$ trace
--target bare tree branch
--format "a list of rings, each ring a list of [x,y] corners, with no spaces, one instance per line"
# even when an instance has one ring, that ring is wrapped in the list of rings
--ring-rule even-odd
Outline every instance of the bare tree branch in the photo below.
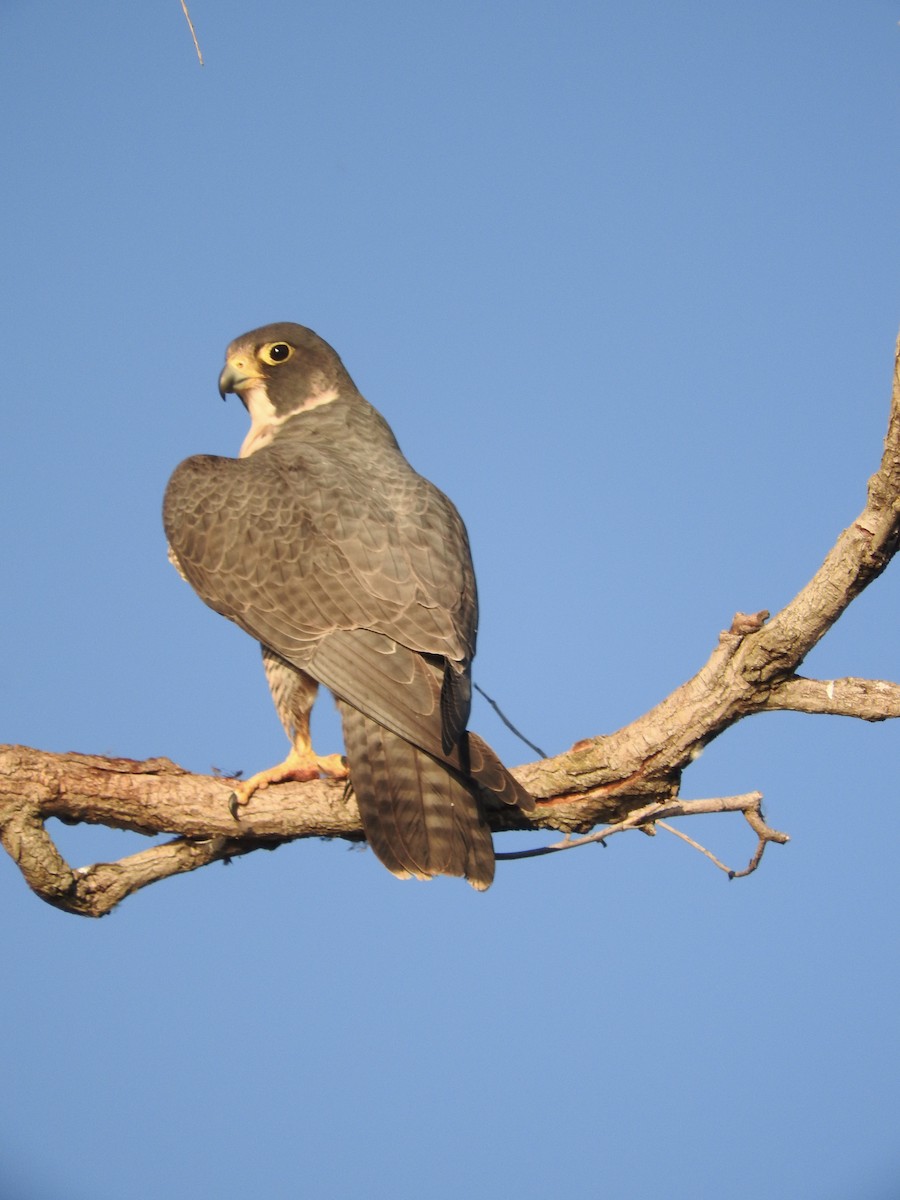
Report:
[[[900,348],[898,344],[888,431],[879,471],[870,479],[866,507],[839,539],[809,583],[778,613],[737,614],[700,671],[642,717],[615,732],[582,740],[563,754],[521,766],[514,773],[539,801],[530,816],[508,809],[487,814],[493,829],[553,829],[572,835],[607,826],[579,841],[604,841],[615,833],[638,828],[650,833],[667,818],[707,812],[742,812],[759,840],[748,867],[734,872],[687,835],[663,825],[697,848],[733,878],[755,871],[767,844],[789,840],[764,822],[758,794],[694,801],[679,799],[682,773],[709,742],[745,716],[773,710],[836,714],[875,722],[900,716],[900,684],[862,679],[812,680],[796,674],[803,660],[859,593],[883,571],[900,545]],[[191,775],[164,758],[140,762],[86,755],[57,755],[17,746],[0,747],[0,839],[33,890],[49,903],[81,915],[100,916],[141,886],[214,862],[309,836],[363,840],[356,804],[341,786],[323,780],[274,786],[258,792],[237,821],[228,810],[231,785],[223,778]],[[175,839],[116,862],[73,869],[63,859],[44,826],[49,817],[153,834],[175,834]],[[571,836],[562,844],[497,857],[533,857],[577,844]]]
[[[501,852],[496,855],[497,860],[512,860],[536,857],[598,843],[605,846],[608,838],[617,833],[638,829],[646,834],[654,834],[657,828],[661,828],[683,840],[704,855],[731,878],[741,877],[756,870],[767,843],[785,844],[790,840],[788,835],[771,828],[766,824],[761,811],[762,794],[756,792],[730,797],[689,801],[672,801],[666,804],[651,804],[633,812],[624,820],[581,838],[567,838],[552,845],[514,852]],[[747,867],[740,872],[729,868],[707,849],[686,834],[660,819],[665,816],[676,817],[742,811],[758,838],[758,845]]]
[[[872,722],[900,717],[900,685],[888,681],[848,678],[823,681],[793,675],[771,690],[764,707],[769,710],[787,710],[815,714],[823,714],[854,717]]]

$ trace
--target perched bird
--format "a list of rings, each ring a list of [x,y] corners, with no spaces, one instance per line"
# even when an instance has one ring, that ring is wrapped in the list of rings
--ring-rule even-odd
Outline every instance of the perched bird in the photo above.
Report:
[[[479,736],[466,731],[471,699],[470,665],[475,649],[477,618],[476,587],[465,526],[450,500],[408,464],[384,418],[361,396],[335,351],[311,330],[283,322],[259,328],[230,343],[219,382],[220,394],[237,393],[252,421],[238,458],[194,456],[179,464],[168,485],[163,506],[170,558],[205,603],[259,640],[275,705],[293,745],[285,762],[236,786],[236,804],[247,804],[257,788],[280,780],[349,775],[368,842],[382,863],[398,877],[464,876],[477,890],[489,887],[494,875],[494,852],[483,806],[508,804],[530,809],[534,802]],[[319,683],[332,690],[342,717],[346,755],[316,756],[310,742],[309,717]]]

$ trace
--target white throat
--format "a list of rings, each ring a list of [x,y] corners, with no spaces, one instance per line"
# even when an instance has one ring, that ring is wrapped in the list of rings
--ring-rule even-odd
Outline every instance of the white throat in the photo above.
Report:
[[[242,395],[251,419],[251,426],[242,444],[239,454],[239,458],[245,458],[271,443],[282,424],[299,413],[333,401],[339,396],[336,388],[310,395],[294,409],[279,415],[268,397],[265,385],[259,384],[245,390]]]

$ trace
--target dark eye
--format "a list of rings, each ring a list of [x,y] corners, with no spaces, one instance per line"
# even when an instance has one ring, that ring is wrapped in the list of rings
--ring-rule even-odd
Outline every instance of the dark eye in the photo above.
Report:
[[[291,356],[293,352],[293,348],[287,343],[283,342],[277,342],[268,344],[262,347],[259,352],[259,357],[265,362],[271,365],[279,364],[288,360]]]

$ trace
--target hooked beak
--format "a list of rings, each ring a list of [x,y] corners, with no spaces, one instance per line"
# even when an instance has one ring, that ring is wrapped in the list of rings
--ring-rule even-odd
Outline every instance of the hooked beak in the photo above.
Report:
[[[240,394],[241,388],[248,383],[261,381],[262,377],[253,370],[246,354],[237,353],[227,357],[226,364],[219,377],[218,384],[219,393],[224,401],[228,393]]]

